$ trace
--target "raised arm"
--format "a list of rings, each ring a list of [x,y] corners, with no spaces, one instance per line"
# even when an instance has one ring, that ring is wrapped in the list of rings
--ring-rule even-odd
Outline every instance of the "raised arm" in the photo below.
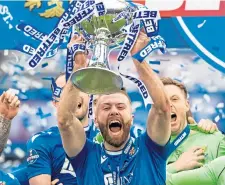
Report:
[[[7,141],[9,135],[11,124],[12,119],[17,115],[19,108],[20,102],[18,99],[18,97],[11,91],[9,90],[5,92],[0,96],[0,154],[1,154]]]
[[[77,155],[82,149],[84,145],[86,140],[86,136],[82,125],[80,120],[78,118],[80,113],[83,114],[82,111],[86,111],[82,108],[88,105],[84,105],[85,102],[81,94],[80,90],[75,87],[69,79],[63,90],[60,100],[57,113],[58,123],[59,128],[64,148],[66,152],[69,157],[73,157]],[[75,71],[79,69],[79,68],[86,67],[86,58],[85,54],[81,53],[77,53],[75,57],[75,62],[73,71]],[[77,37],[78,41],[82,39]],[[77,40],[74,41],[77,42]]]
[[[164,146],[168,141],[171,133],[170,118],[171,120],[170,106],[169,99],[168,99],[164,89],[164,85],[163,84],[159,78],[151,68],[149,64],[145,61],[141,63],[134,59],[133,61],[136,67],[139,76],[145,85],[152,99],[154,104],[153,104],[148,116],[147,127],[147,131],[148,135],[152,140],[158,144]],[[149,42],[149,38],[142,32],[140,32],[140,34],[131,52],[131,55],[135,54],[144,47],[145,47],[148,42]]]

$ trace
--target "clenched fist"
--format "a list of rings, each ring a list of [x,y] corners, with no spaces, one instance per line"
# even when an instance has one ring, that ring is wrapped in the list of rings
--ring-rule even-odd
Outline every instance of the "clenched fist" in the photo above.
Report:
[[[20,100],[18,98],[15,94],[15,93],[10,90],[5,91],[7,92],[3,92],[3,93],[0,97],[0,115],[4,116],[6,119],[11,120],[17,115],[19,108],[20,104]]]
[[[137,39],[131,51],[131,56],[132,56],[138,52],[146,46],[150,41],[150,39],[143,30],[141,30]]]

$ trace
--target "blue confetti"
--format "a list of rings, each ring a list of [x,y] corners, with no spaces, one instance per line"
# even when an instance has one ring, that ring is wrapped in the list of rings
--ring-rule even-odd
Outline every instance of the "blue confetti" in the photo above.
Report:
[[[160,73],[160,71],[153,69],[154,72],[158,74]]]
[[[31,125],[29,117],[23,117],[23,121],[22,119],[24,127],[27,128]]]
[[[193,63],[197,63],[201,58],[198,56],[193,59]]]
[[[9,76],[7,73],[6,76],[5,74],[1,80],[0,79],[0,84],[4,84]]]
[[[42,63],[42,68],[44,68],[48,66],[48,63],[44,63],[43,65]]]
[[[149,61],[149,64],[160,65],[160,61]]]
[[[42,78],[42,80],[47,80],[52,81],[52,77],[46,77]]]
[[[51,116],[51,113],[45,114],[43,112],[41,108],[39,106],[38,111],[36,114],[38,117],[39,115],[41,119],[43,119]]]
[[[186,67],[182,64],[179,66],[182,68]]]
[[[24,67],[20,65],[16,64],[15,63],[14,67],[18,68],[22,71],[24,71]]]

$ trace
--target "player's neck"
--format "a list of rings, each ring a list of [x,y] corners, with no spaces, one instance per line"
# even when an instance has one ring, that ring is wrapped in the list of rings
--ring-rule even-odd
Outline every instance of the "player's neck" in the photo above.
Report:
[[[104,142],[104,148],[108,151],[112,152],[116,152],[120,151],[124,148],[126,144],[129,140],[130,138],[130,134],[129,136],[125,142],[119,147],[117,147],[113,146],[106,142]]]
[[[172,133],[171,134],[172,138],[175,138],[176,137],[184,130],[188,123],[186,119],[185,118],[185,122],[182,127],[181,129],[180,127],[180,130],[176,132]]]

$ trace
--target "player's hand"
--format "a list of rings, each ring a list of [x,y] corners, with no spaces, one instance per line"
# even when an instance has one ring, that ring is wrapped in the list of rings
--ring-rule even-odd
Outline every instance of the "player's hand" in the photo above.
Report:
[[[210,120],[208,119],[201,119],[199,123],[196,125],[198,125],[198,129],[202,132],[207,133],[213,133],[217,131],[218,131],[218,129],[217,125]],[[190,124],[196,124],[196,122],[192,117],[188,117],[188,120]]]
[[[139,35],[131,51],[131,56],[132,56],[138,52],[142,49],[150,42],[150,38],[146,35],[147,34],[143,32],[145,31],[140,31]]]
[[[77,52],[74,58],[74,69],[75,71],[82,68],[87,67],[87,57],[85,53],[81,52]],[[83,35],[74,35],[71,39],[68,45],[66,46],[69,48],[73,46],[74,44],[79,43],[84,43],[85,39],[84,39]]]
[[[189,170],[201,167],[203,166],[203,163],[202,163],[205,157],[204,156],[204,152],[205,152],[203,148],[201,147],[193,147],[188,151],[183,153],[176,162],[173,163],[174,166],[177,172],[182,171]]]
[[[51,184],[52,185],[56,185],[59,181],[59,179],[56,179],[52,181]],[[57,184],[60,185],[64,185],[61,183]]]
[[[20,104],[20,100],[18,98],[15,94],[15,93],[10,90],[5,91],[7,92],[3,92],[3,93],[0,97],[0,114],[4,116],[6,119],[11,120],[17,115],[19,108]]]

